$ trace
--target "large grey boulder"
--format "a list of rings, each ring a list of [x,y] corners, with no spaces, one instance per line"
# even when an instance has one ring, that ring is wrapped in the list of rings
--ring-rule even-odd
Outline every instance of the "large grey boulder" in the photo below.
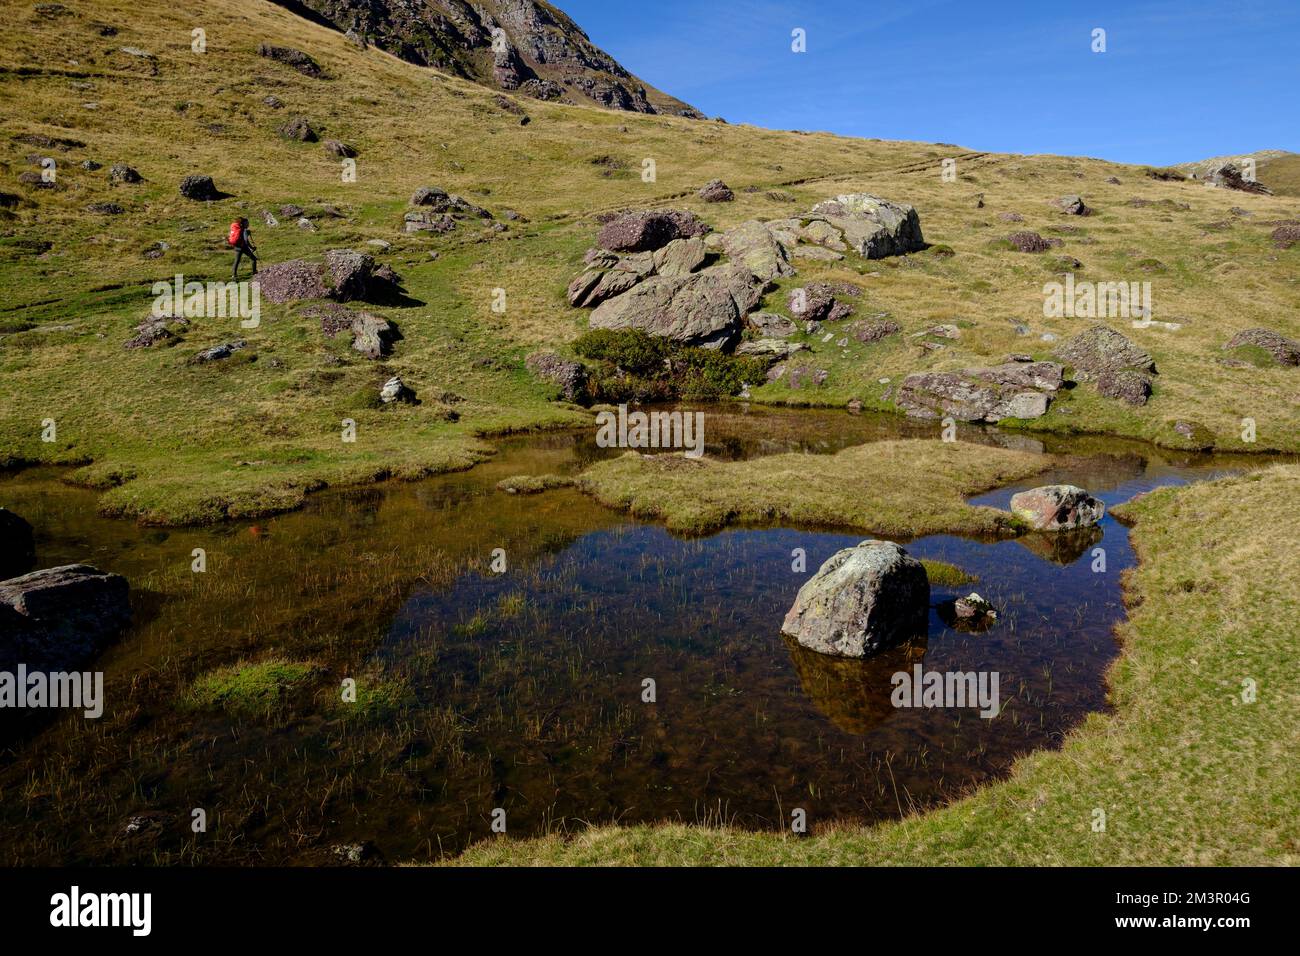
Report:
[[[925,568],[896,543],[870,540],[835,554],[802,587],[783,623],[782,631],[796,639],[800,645],[823,654],[859,659],[927,632],[930,586]]]
[[[1072,531],[1093,526],[1101,520],[1105,511],[1105,504],[1081,488],[1071,485],[1050,485],[1015,494],[1011,500],[1011,509],[1014,514],[1029,524],[1035,531]]]
[[[722,249],[734,264],[743,265],[757,278],[766,282],[796,274],[790,262],[786,248],[767,224],[752,219],[724,233],[722,237]]]
[[[25,519],[13,512],[0,506],[0,580],[23,574],[31,570],[35,564],[35,552],[33,528]]]
[[[66,671],[80,668],[95,658],[130,622],[129,588],[125,578],[84,565],[70,565],[37,571],[0,582],[0,670],[13,671],[19,663],[25,664],[29,671]]]
[[[807,218],[821,221],[840,231],[843,241],[865,258],[876,259],[917,251],[925,247],[919,218],[913,206],[863,193],[842,195],[816,204]],[[818,226],[818,231],[826,235],[830,235]],[[811,222],[807,228],[814,228]]]
[[[911,417],[926,419],[952,418],[958,421],[995,423],[1004,419],[1035,419],[1044,415],[1063,383],[1062,366],[1049,362],[1012,363],[997,366],[956,371],[919,373],[908,376],[900,386],[893,400]]]
[[[684,276],[656,276],[643,281],[627,292],[600,304],[589,318],[592,329],[619,329],[634,328],[687,345],[719,349],[734,342],[740,335],[743,319],[755,306],[762,294],[763,285],[745,268],[728,265],[719,265]]]

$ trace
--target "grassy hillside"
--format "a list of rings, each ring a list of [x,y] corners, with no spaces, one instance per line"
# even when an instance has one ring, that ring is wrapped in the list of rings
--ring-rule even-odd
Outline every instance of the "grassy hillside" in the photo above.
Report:
[[[687,827],[600,827],[572,838],[482,842],[458,861],[465,864],[812,865],[873,864],[940,865],[1294,865],[1300,861],[1300,793],[1293,784],[1300,734],[1293,716],[1298,684],[1291,661],[1300,586],[1288,516],[1300,487],[1300,468],[1280,466],[1239,478],[1154,493],[1119,509],[1125,520],[1135,521],[1134,539],[1142,564],[1126,581],[1131,618],[1119,630],[1125,649],[1109,674],[1113,714],[1094,714],[1055,752],[1039,752],[1019,761],[1011,778],[941,810],[868,829],[840,827],[806,838]]]
[[[811,361],[830,372],[825,387],[798,392],[773,384],[754,391],[759,401],[882,406],[886,383],[912,371],[999,361],[1009,352],[1048,353],[1043,333],[1066,337],[1090,322],[1042,318],[1042,285],[1062,272],[1059,255],[1076,256],[1080,279],[1153,282],[1156,318],[1182,322],[1181,331],[1124,330],[1156,357],[1160,370],[1154,401],[1137,411],[1081,388],[1037,424],[1047,429],[1108,431],[1179,444],[1176,420],[1197,421],[1225,448],[1241,449],[1240,418],[1258,420],[1258,449],[1300,447],[1300,373],[1293,369],[1228,369],[1216,363],[1222,343],[1238,330],[1260,325],[1299,337],[1296,251],[1273,248],[1265,221],[1297,216],[1297,202],[1158,181],[1137,169],[1084,159],[979,154],[953,147],[844,139],[519,100],[400,61],[259,0],[222,3],[88,0],[17,8],[0,44],[0,103],[12,120],[0,145],[0,192],[15,197],[0,227],[0,461],[80,462],[108,511],[164,524],[290,508],[319,485],[466,467],[491,451],[482,439],[503,431],[584,421],[582,411],[550,402],[555,392],[528,374],[521,359],[539,344],[563,348],[585,328],[586,314],[568,308],[563,292],[595,234],[600,211],[667,204],[696,210],[717,227],[792,214],[836,192],[864,190],[916,205],[932,251],[900,259],[800,265],[799,279],[848,278],[865,287],[858,314],[888,312],[905,334],[878,345],[814,343]],[[262,327],[243,331],[230,320],[198,320],[174,349],[123,350],[152,301],[151,284],[179,273],[198,280],[229,277],[226,225],[241,213],[251,219],[264,264],[384,239],[392,248],[375,254],[404,276],[410,305],[370,309],[398,323],[404,337],[390,358],[371,363],[329,338],[300,307],[264,305]],[[468,224],[441,238],[400,232],[408,197],[422,184],[443,187],[495,212],[505,231]],[[358,150],[356,182],[342,182],[340,160],[315,143],[285,141],[275,130],[294,114]],[[1064,239],[1064,247],[1041,256],[1010,252],[995,240],[1020,228]],[[326,73],[318,80],[256,53],[263,41],[307,51]],[[370,406],[380,383],[396,372],[425,402],[380,410]],[[181,198],[176,185],[190,173],[210,174],[229,198],[206,204]],[[909,336],[938,322],[958,324],[962,338],[923,356]],[[238,337],[250,343],[238,361],[191,367],[196,351]],[[716,176],[737,190],[737,202],[713,207],[696,201],[693,190]],[[1098,214],[1069,222],[1047,202],[1063,193],[1082,193]],[[47,154],[58,162],[52,190],[17,181]],[[140,185],[110,184],[108,169],[121,161],[141,171]],[[312,232],[279,211],[286,203],[304,207]],[[344,417],[359,423],[355,445],[339,440]],[[943,158],[957,158],[957,182],[941,180]],[[507,290],[507,312],[490,310],[496,288]],[[205,30],[206,53],[191,50],[193,29]],[[656,161],[657,182],[641,181],[645,159]],[[122,206],[120,216],[88,211],[101,202]],[[40,440],[47,419],[57,425],[56,442]],[[263,209],[278,215],[278,228],[261,225]]]

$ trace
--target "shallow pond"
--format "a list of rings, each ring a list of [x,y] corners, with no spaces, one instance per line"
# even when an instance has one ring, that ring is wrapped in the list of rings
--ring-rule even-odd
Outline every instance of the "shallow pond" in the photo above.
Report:
[[[1126,530],[1110,517],[1084,539],[1027,538],[989,543],[935,535],[906,544],[913,556],[953,563],[979,580],[932,590],[934,604],[976,589],[1002,611],[997,625],[978,635],[952,630],[932,609],[927,637],[863,663],[826,660],[781,637],[780,624],[798,589],[828,556],[868,535],[781,528],[732,530],[689,541],[605,509],[570,488],[527,497],[499,493],[495,482],[514,474],[572,473],[606,454],[587,431],[504,440],[495,459],[465,474],[319,494],[297,513],[216,528],[160,530],[97,517],[94,494],[68,487],[51,468],[0,476],[0,501],[36,526],[40,566],[85,561],[131,580],[137,624],[95,665],[105,671],[107,711],[97,722],[70,715],[11,740],[0,770],[0,828],[5,862],[334,863],[334,846],[369,841],[389,860],[434,859],[491,835],[494,808],[504,808],[508,833],[516,837],[596,823],[682,820],[776,829],[803,809],[812,828],[835,821],[875,821],[944,802],[1004,773],[1019,754],[1057,744],[1090,711],[1105,709],[1105,668],[1118,652],[1112,628],[1123,616],[1120,575],[1134,563]],[[933,435],[933,427],[886,416],[709,408],[709,453],[734,458],[794,450],[819,453],[889,437]],[[1192,456],[1114,440],[1049,440],[1048,449],[1077,455],[1066,468],[1021,484],[1071,480],[1113,505],[1158,485],[1205,479],[1264,461]],[[269,711],[235,713],[193,707],[186,699],[194,678],[217,667],[272,657],[315,665],[312,682]],[[925,670],[997,673],[1002,712],[982,720],[978,708],[901,709],[891,705],[892,675],[920,664]],[[1040,448],[1039,439],[967,430],[968,440]],[[361,704],[341,704],[338,687],[349,676],[362,688]],[[975,500],[1004,508],[1014,489],[1006,487]],[[191,572],[192,549],[207,550],[208,572]],[[207,812],[208,833],[190,831],[193,808]],[[505,552],[505,573],[489,568],[495,548]],[[806,551],[806,571],[793,569],[795,549]],[[646,679],[654,682],[655,702],[643,700]]]

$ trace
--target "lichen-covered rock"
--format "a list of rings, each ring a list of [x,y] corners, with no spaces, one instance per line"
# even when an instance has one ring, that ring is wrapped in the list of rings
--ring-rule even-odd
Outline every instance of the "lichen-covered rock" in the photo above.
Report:
[[[1098,376],[1096,382],[1098,393],[1104,397],[1118,399],[1134,406],[1144,406],[1151,396],[1153,390],[1151,376],[1135,369],[1121,369],[1116,371],[1105,371]]]
[[[1032,529],[1040,531],[1070,531],[1093,526],[1101,520],[1105,511],[1104,503],[1087,493],[1084,489],[1071,485],[1050,485],[1015,494],[1011,500],[1011,510],[1019,518],[1026,522]]]
[[[858,193],[841,195],[814,205],[808,218],[826,223],[841,233],[844,241],[861,256],[872,259],[904,254],[924,248],[925,244],[918,216],[914,207],[867,194]]]
[[[912,638],[926,635],[930,588],[925,568],[896,543],[870,540],[835,554],[802,587],[781,628],[808,649],[837,657],[862,658]]]
[[[1096,325],[1072,337],[1055,350],[1055,355],[1074,369],[1077,381],[1088,382],[1106,373],[1114,373],[1128,369],[1150,374],[1156,374],[1156,367],[1152,357],[1122,334],[1104,325]]]
[[[124,578],[84,565],[69,565],[36,571],[0,582],[0,670],[13,671],[20,662],[33,671],[67,671],[81,669],[130,623],[129,586]]]
[[[755,306],[762,293],[762,286],[747,269],[720,264],[686,276],[654,276],[640,283],[627,292],[604,302],[591,314],[590,327],[612,329],[634,328],[687,345],[716,349],[731,344],[739,337],[743,319]]]
[[[530,354],[525,361],[526,367],[535,375],[543,380],[560,387],[564,398],[568,401],[575,402],[581,398],[587,379],[586,369],[581,363],[563,358],[554,352],[546,351],[540,351]]]
[[[780,314],[764,312],[757,312],[748,316],[748,324],[757,330],[763,338],[786,338],[793,335],[797,332],[797,327],[794,321]]]
[[[744,266],[757,278],[765,282],[794,275],[795,269],[790,263],[786,249],[766,223],[750,220],[724,233],[722,237],[723,250],[733,263]]]
[[[655,251],[678,239],[703,237],[710,232],[710,227],[692,213],[673,210],[651,210],[623,214],[606,223],[600,231],[597,241],[601,248],[617,252]]]
[[[911,417],[927,419],[953,418],[958,421],[995,423],[1004,419],[1035,419],[1046,413],[1053,398],[1063,384],[1062,367],[1056,363],[1044,362],[1022,363],[1015,362],[987,368],[978,368],[952,372],[929,372],[910,375],[901,384],[894,398],[895,403]]]
[[[1260,328],[1255,328],[1242,331],[1233,336],[1224,347],[1225,351],[1241,348],[1252,348],[1262,350],[1270,355],[1280,366],[1300,366],[1300,342],[1288,338],[1274,331]]]

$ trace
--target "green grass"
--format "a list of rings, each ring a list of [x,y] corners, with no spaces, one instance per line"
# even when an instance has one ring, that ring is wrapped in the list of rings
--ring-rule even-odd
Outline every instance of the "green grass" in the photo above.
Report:
[[[522,475],[504,479],[497,484],[497,488],[508,493],[525,495],[536,494],[562,487],[568,487],[574,484],[573,478],[551,474],[537,476],[533,475]]]
[[[956,587],[977,582],[979,578],[961,568],[946,562],[922,558],[920,563],[924,566],[931,586],[948,587]]]
[[[733,463],[671,455],[646,457],[633,453],[594,465],[579,476],[577,486],[603,503],[643,519],[661,519],[675,532],[701,535],[731,524],[789,522],[801,525],[842,527],[885,535],[912,536],[940,533],[1015,534],[1020,523],[1007,512],[965,504],[968,496],[1044,471],[1052,462],[1047,456],[970,444],[897,439],[848,448],[833,455],[782,454]]]
[[[215,670],[196,679],[182,700],[185,707],[202,709],[215,708],[239,714],[253,714],[266,712],[289,701],[294,694],[311,682],[318,670],[314,664],[274,658],[254,663],[241,662]]]
[[[870,828],[832,827],[807,838],[676,825],[661,827],[599,827],[573,837],[484,841],[457,860],[460,865],[1142,865],[1295,865],[1300,862],[1300,788],[1296,788],[1300,734],[1294,703],[1300,690],[1294,665],[1295,620],[1300,611],[1300,566],[1295,563],[1291,514],[1300,486],[1300,466],[1278,466],[1238,478],[1157,492],[1117,509],[1131,523],[1141,565],[1126,580],[1130,618],[1119,628],[1124,649],[1109,673],[1111,712],[1091,715],[1055,752],[1037,752],[1018,761],[1008,779],[941,810]],[[1253,703],[1243,697],[1249,680],[1258,691]],[[1105,813],[1105,830],[1094,829],[1098,809]]]

